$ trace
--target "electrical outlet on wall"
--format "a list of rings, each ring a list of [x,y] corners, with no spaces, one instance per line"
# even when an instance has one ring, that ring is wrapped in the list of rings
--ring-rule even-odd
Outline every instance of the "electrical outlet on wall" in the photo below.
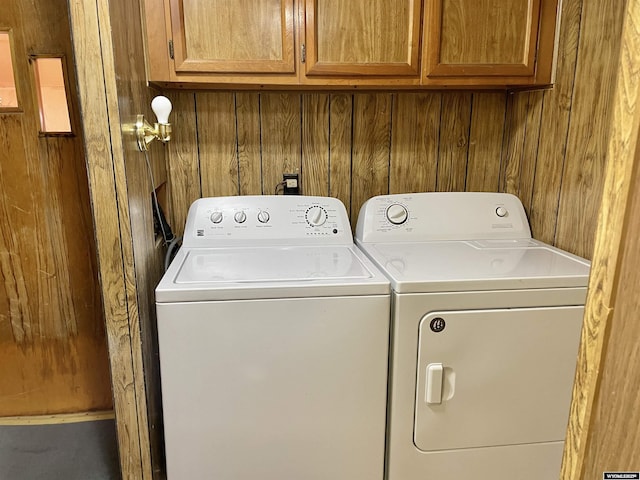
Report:
[[[300,195],[300,191],[299,174],[297,173],[284,173],[283,176],[283,195]]]

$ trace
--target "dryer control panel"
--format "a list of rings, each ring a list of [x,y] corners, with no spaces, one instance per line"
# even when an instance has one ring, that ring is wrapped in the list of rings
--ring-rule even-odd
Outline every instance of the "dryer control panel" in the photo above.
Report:
[[[318,244],[329,245],[351,245],[353,241],[350,224],[346,210],[341,201],[335,198],[328,197],[281,195],[279,196],[243,196],[202,198],[195,201],[189,209],[183,241],[183,246],[200,248],[229,246],[308,245]]]
[[[463,240],[516,239],[531,238],[531,233],[524,209],[519,199],[511,194],[495,193],[445,192],[384,195],[371,198],[361,207],[356,230],[356,239],[363,243],[416,242],[442,240]]]

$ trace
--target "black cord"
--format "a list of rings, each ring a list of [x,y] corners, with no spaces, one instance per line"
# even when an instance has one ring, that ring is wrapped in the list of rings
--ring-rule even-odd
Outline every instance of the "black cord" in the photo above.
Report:
[[[157,213],[160,212],[157,196],[155,188],[155,183],[152,170],[149,159],[148,153],[145,149],[144,154],[145,158],[151,183],[152,192],[152,196]],[[159,223],[163,238],[164,243],[165,247],[172,239],[169,238],[164,228],[163,222],[159,219],[158,223]]]
[[[286,181],[281,181],[283,182],[278,183],[275,188],[274,194],[277,195],[279,190],[280,190],[281,188],[284,193],[284,188],[286,184]]]

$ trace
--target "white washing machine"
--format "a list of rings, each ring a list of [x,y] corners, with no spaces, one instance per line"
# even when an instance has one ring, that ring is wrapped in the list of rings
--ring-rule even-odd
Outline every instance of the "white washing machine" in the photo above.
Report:
[[[386,278],[354,245],[346,210],[338,199],[319,197],[283,196],[200,198],[189,209],[182,248],[157,287],[156,296],[167,470],[168,480],[201,479],[232,480],[366,480],[383,479],[387,396],[390,286]]]
[[[356,242],[387,275],[392,285],[392,326],[387,473],[387,480],[463,479],[486,480],[556,480],[559,475],[570,404],[590,262],[532,239],[523,206],[516,197],[506,194],[476,193],[426,193],[374,197],[364,204],[357,223]]]

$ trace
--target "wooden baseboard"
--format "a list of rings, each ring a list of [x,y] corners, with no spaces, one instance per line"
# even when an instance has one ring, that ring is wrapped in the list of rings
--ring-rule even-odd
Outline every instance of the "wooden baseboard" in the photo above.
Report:
[[[86,412],[66,414],[39,415],[27,416],[0,417],[0,426],[5,425],[35,425],[58,424],[84,422],[110,419],[114,419],[115,415],[113,410],[108,411],[90,412]]]

